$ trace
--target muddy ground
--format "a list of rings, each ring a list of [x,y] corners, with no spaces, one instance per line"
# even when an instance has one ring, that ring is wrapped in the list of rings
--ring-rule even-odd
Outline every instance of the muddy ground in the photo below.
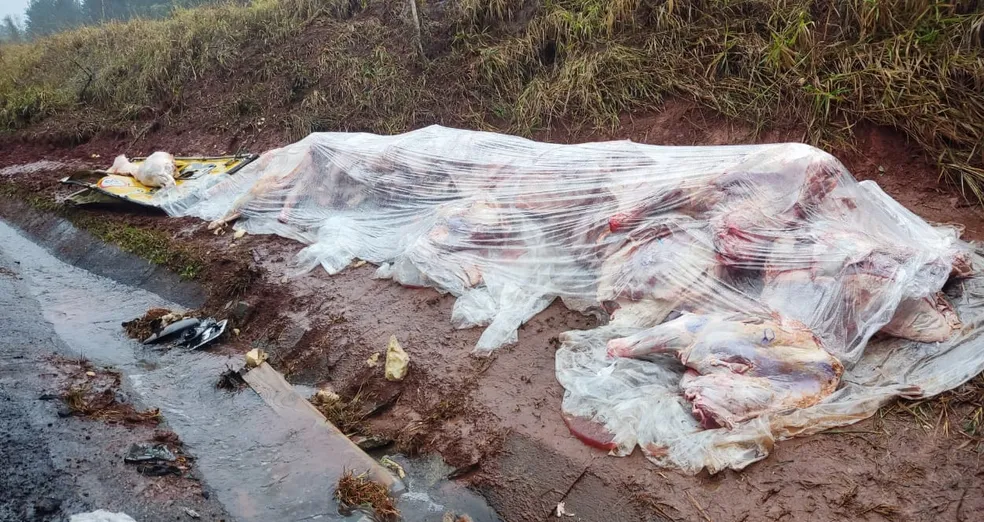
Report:
[[[740,472],[693,476],[655,468],[638,453],[623,459],[587,447],[570,435],[559,414],[563,390],[554,378],[555,337],[562,331],[592,327],[594,321],[555,304],[520,329],[520,342],[483,359],[470,355],[481,331],[452,329],[449,321],[453,299],[430,290],[403,288],[391,282],[370,279],[374,266],[353,267],[332,278],[319,270],[287,280],[287,263],[302,246],[278,237],[215,235],[197,220],[97,208],[84,211],[87,216],[165,232],[206,259],[200,278],[208,290],[207,311],[223,314],[226,303],[242,299],[251,306],[237,325],[240,333],[220,350],[243,352],[256,345],[270,351],[273,364],[295,382],[330,387],[345,397],[359,396],[369,409],[378,410],[359,429],[393,438],[404,451],[439,452],[466,481],[484,493],[505,520],[545,520],[561,500],[577,520],[967,520],[975,520],[984,509],[984,449],[979,432],[968,435],[960,429],[962,420],[982,404],[950,404],[948,423],[934,413],[942,410],[922,405],[930,415],[919,418],[899,408],[886,408],[881,415],[840,430],[779,443],[770,457]],[[963,223],[967,239],[984,240],[984,211],[966,201],[957,188],[939,185],[935,167],[890,129],[857,128],[855,147],[834,151],[859,179],[873,179],[902,204],[930,221]],[[558,142],[621,138],[656,144],[710,144],[797,141],[804,135],[799,129],[777,129],[762,134],[710,115],[687,102],[669,102],[660,113],[625,118],[616,132],[569,132],[561,124],[537,137]],[[104,168],[116,153],[142,154],[159,148],[189,155],[234,152],[239,145],[224,136],[177,125],[130,142],[101,137],[71,149],[8,138],[0,146],[0,168],[46,159]],[[373,352],[381,352],[394,333],[412,357],[410,376],[401,384],[389,383],[364,363]],[[66,172],[46,171],[0,177],[10,196],[23,197],[26,192],[49,200],[72,192],[56,182]],[[253,152],[284,144],[275,132],[250,137]]]

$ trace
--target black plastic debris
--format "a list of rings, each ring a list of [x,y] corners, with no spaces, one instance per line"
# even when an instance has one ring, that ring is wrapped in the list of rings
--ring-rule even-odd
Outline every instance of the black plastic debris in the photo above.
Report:
[[[200,319],[196,318],[186,318],[169,325],[144,340],[142,344],[154,344],[173,340],[177,345],[185,347],[191,350],[197,350],[218,339],[224,333],[228,320],[217,321],[213,318]]]
[[[216,322],[215,319],[209,318],[204,320],[195,327],[190,329],[185,330],[178,344],[194,350],[201,348],[213,341],[217,339],[223,334],[227,324],[227,320],[224,320]]]
[[[145,344],[152,344],[161,342],[175,338],[180,334],[191,328],[196,327],[200,324],[200,320],[196,318],[186,318],[168,325],[160,331],[153,334],[142,342]]]

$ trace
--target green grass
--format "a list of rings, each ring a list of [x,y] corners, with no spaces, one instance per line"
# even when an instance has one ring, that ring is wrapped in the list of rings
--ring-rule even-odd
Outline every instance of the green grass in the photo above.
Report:
[[[51,198],[41,196],[11,182],[1,182],[0,187],[0,196],[11,197],[25,202],[39,210],[56,214],[66,219],[77,227],[90,233],[104,241],[115,245],[125,252],[131,253],[170,270],[189,280],[197,279],[205,267],[205,262],[201,255],[183,245],[166,232],[129,225],[125,223],[108,220],[59,204]]]
[[[615,127],[623,113],[655,110],[666,96],[684,97],[761,129],[776,123],[802,126],[811,142],[824,146],[851,142],[853,127],[864,122],[897,128],[940,165],[940,173],[972,195],[984,197],[984,9],[967,2],[923,0],[453,0],[442,4],[420,0],[426,61],[418,57],[404,0],[260,0],[247,7],[219,6],[178,12],[174,18],[161,21],[134,21],[72,31],[31,44],[0,46],[0,129],[24,129],[71,111],[102,118],[73,131],[78,142],[101,130],[124,128],[147,112],[166,122],[207,102],[220,117],[250,128],[262,116],[294,140],[312,131],[351,130],[396,133],[434,122],[528,135],[557,121],[608,129]],[[218,84],[225,86],[203,98],[200,90]]]
[[[171,269],[185,279],[196,279],[205,266],[200,256],[190,250],[183,248],[167,233],[150,229],[139,228],[121,223],[116,223],[84,218],[77,214],[71,221],[104,241],[116,245],[122,250],[139,256],[153,263]]]

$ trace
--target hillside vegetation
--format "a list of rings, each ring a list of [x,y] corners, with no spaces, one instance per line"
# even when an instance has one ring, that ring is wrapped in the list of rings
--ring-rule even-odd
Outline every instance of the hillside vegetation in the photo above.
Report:
[[[365,130],[392,134],[432,122],[529,134],[555,121],[604,127],[617,125],[619,114],[657,109],[664,96],[684,97],[763,128],[777,122],[803,125],[810,140],[821,145],[851,138],[851,128],[862,121],[896,127],[939,162],[943,174],[980,197],[984,189],[984,8],[977,1],[847,0],[417,0],[418,24],[405,0],[257,0],[245,6],[231,4],[177,11],[166,20],[112,23],[61,33],[32,43],[0,46],[0,130],[25,132],[54,123],[70,142],[82,142],[101,132],[126,133],[134,121],[153,121],[162,125],[191,111],[206,111],[214,120],[253,126],[258,118],[281,127],[292,140],[315,130]]]

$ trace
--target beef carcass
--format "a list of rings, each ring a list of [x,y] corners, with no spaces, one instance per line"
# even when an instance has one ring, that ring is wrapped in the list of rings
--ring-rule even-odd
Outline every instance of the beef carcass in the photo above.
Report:
[[[607,344],[609,356],[618,357],[645,357],[654,354],[674,354],[688,369],[680,383],[685,398],[691,403],[693,414],[703,428],[733,427],[739,423],[767,413],[807,407],[817,404],[836,389],[843,371],[841,363],[824,349],[816,336],[799,322],[685,314],[678,318],[629,337],[613,339]]]
[[[647,235],[629,236],[619,249],[607,257],[600,269],[596,298],[612,314],[612,321],[618,324],[649,327],[662,322],[670,312],[685,302],[698,302],[717,287],[717,277],[711,273],[718,267],[705,233],[696,228],[688,228],[686,219],[679,224],[643,227]]]
[[[899,305],[889,323],[882,327],[880,331],[892,336],[920,342],[941,342],[950,338],[954,332],[962,327],[961,321],[947,298],[941,291],[934,295],[917,299],[904,299]]]
[[[414,225],[426,231],[407,246],[405,255],[420,271],[456,295],[461,294],[484,283],[484,274],[490,267],[511,263],[528,251],[530,240],[537,235],[529,223],[517,216],[515,210],[504,207],[493,199],[476,197],[441,204],[432,215],[423,216],[421,221]],[[512,273],[520,271],[522,267],[513,267]],[[525,274],[516,273],[516,277],[521,279]]]
[[[354,209],[368,200],[372,191],[371,187],[350,175],[330,152],[301,142],[281,149],[275,149],[265,153],[247,167],[251,171],[258,170],[261,174],[246,191],[231,204],[224,216],[208,225],[211,230],[237,220],[244,215],[276,215],[276,220],[285,224],[289,223],[302,230],[318,227],[327,212]],[[243,173],[209,189],[210,194],[236,188]]]

